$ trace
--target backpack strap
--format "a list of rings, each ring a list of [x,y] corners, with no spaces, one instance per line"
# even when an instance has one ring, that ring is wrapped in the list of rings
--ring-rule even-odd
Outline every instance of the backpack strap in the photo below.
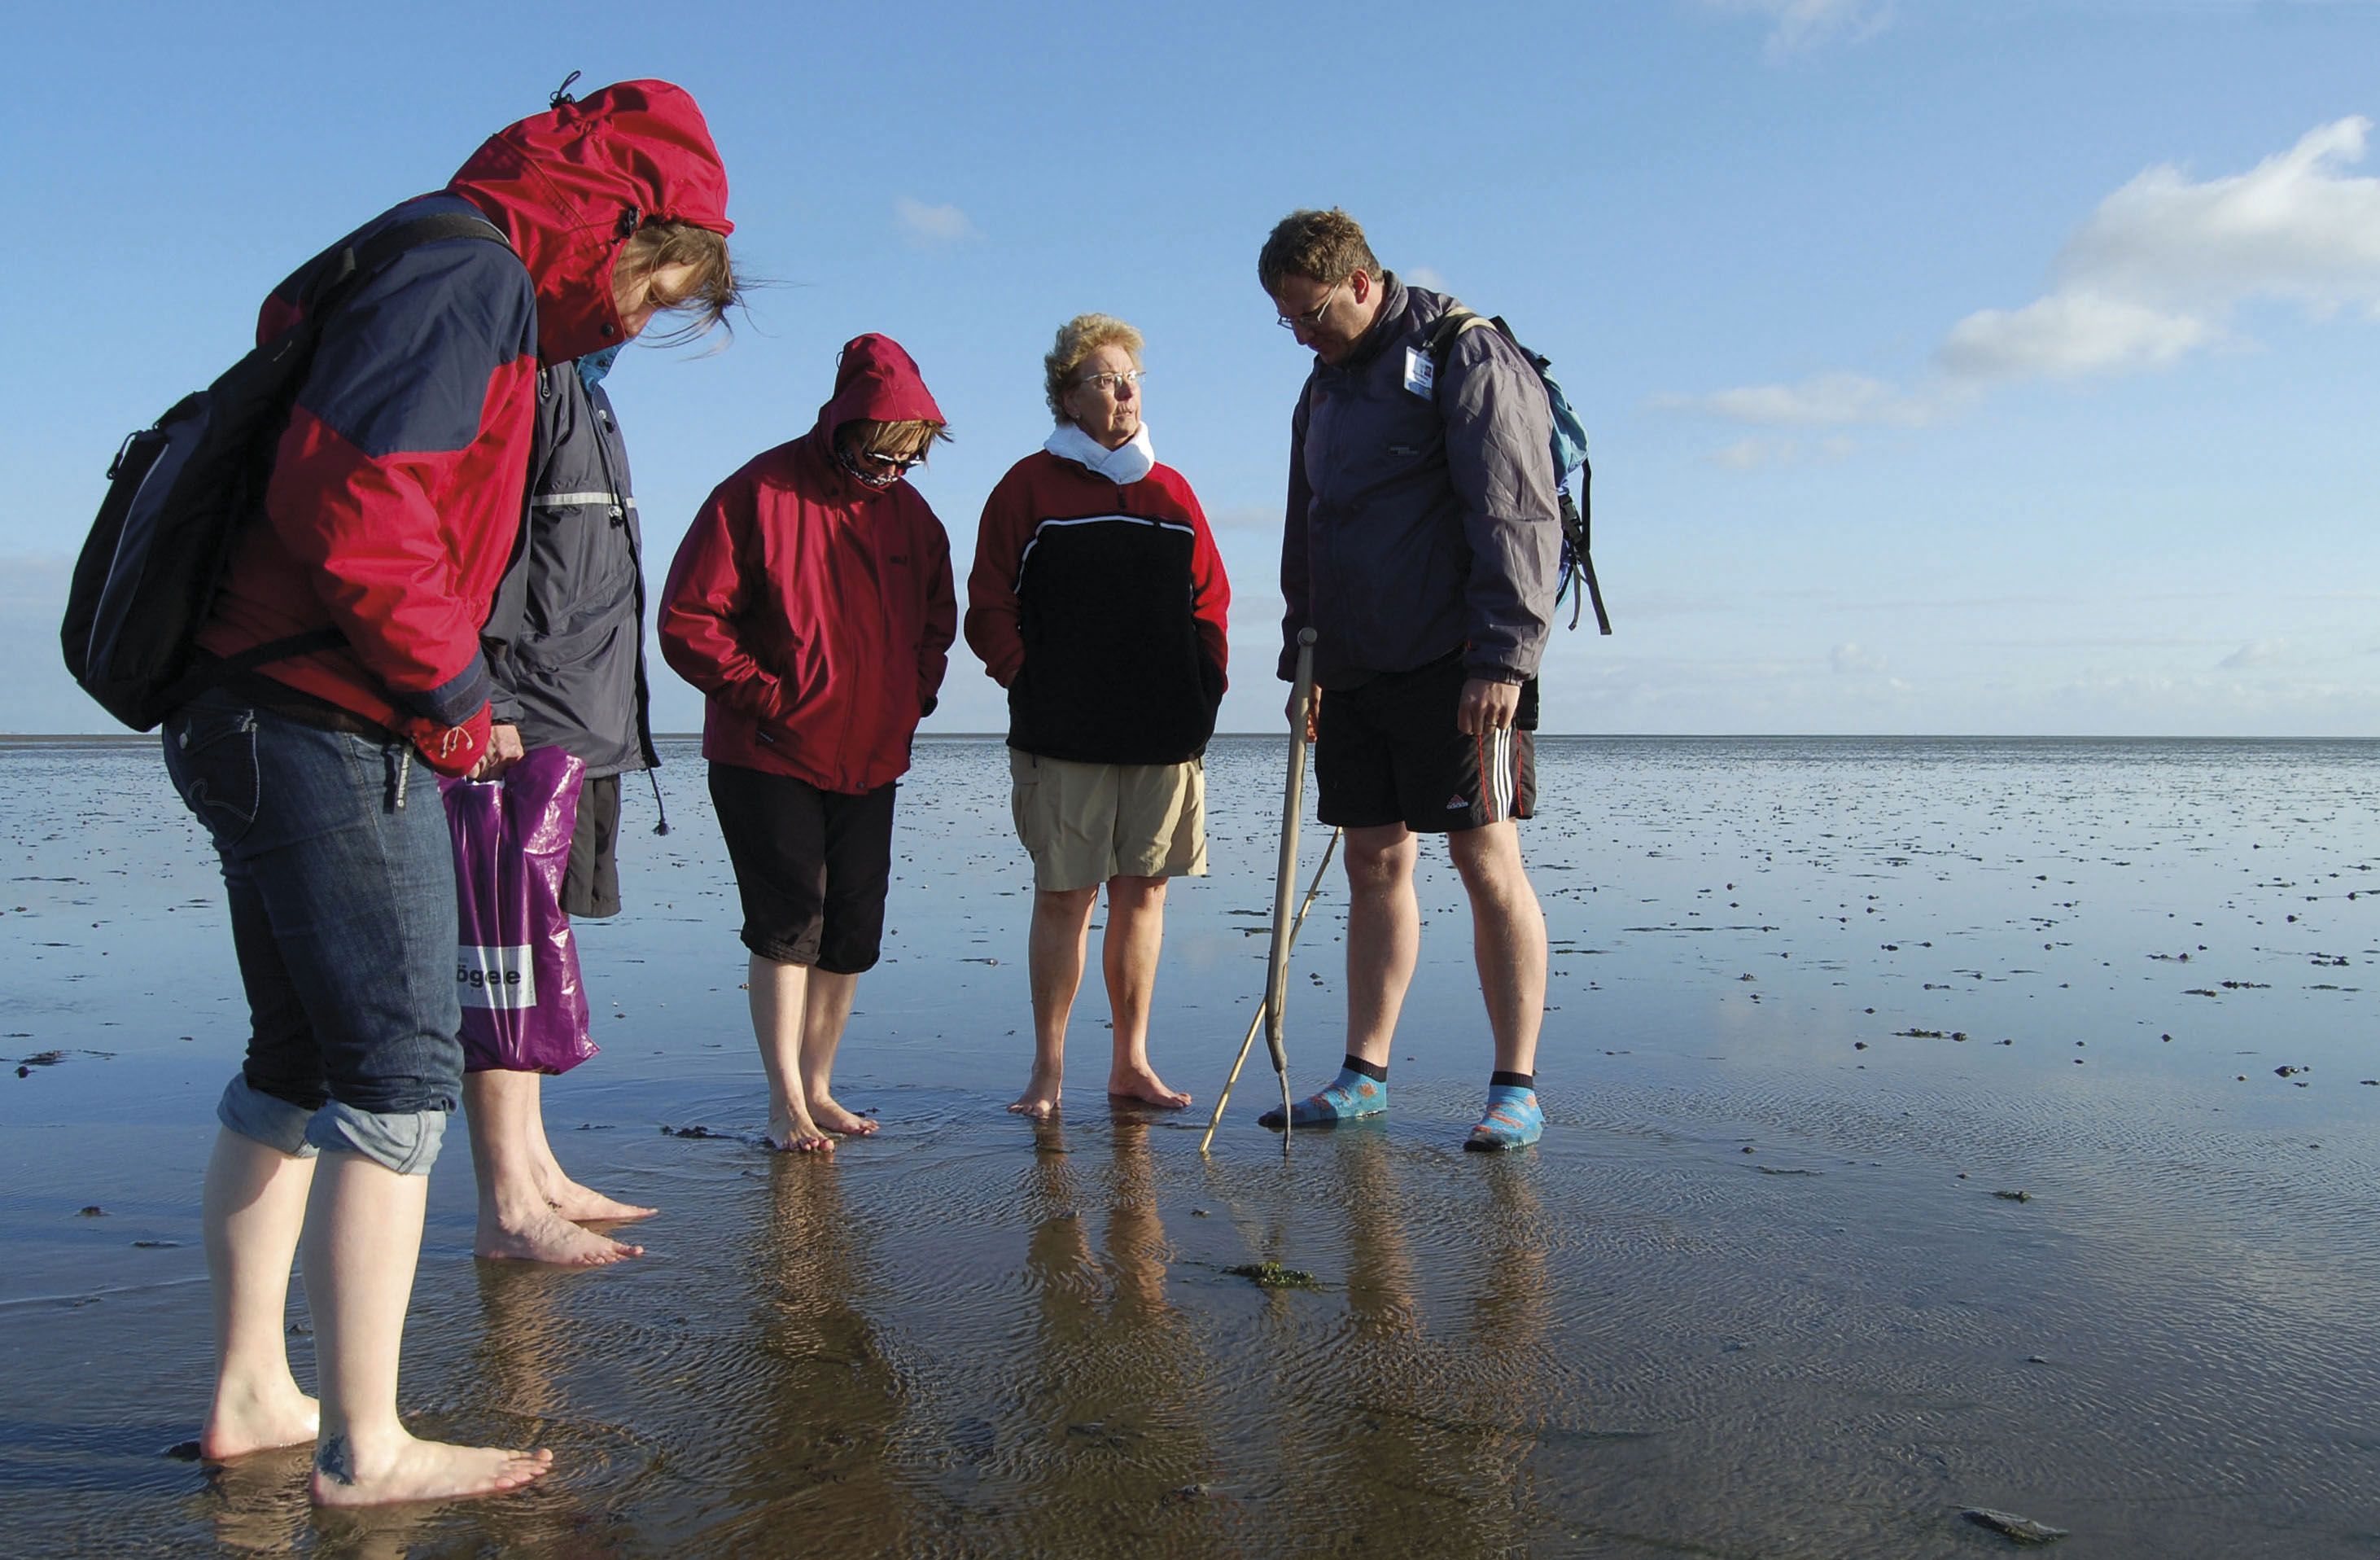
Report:
[[[1502,328],[1502,322],[1480,315],[1455,302],[1425,334],[1421,348],[1436,369],[1443,369],[1455,343],[1463,334],[1471,329],[1490,324]]]
[[[449,213],[426,215],[390,225],[358,243],[344,246],[333,258],[331,271],[310,286],[306,317],[317,321],[344,303],[356,289],[407,251],[430,243],[456,238],[477,238],[494,242],[510,250],[510,243],[503,232],[482,215]]]

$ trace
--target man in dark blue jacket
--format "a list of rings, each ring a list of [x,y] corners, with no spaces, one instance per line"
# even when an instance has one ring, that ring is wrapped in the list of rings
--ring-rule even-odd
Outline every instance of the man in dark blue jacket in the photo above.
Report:
[[[1536,683],[1559,579],[1560,531],[1551,466],[1548,403],[1535,370],[1500,330],[1464,330],[1439,365],[1423,344],[1453,300],[1402,283],[1378,264],[1357,223],[1336,209],[1293,213],[1275,227],[1259,256],[1259,278],[1284,326],[1316,359],[1293,417],[1281,579],[1287,603],[1281,676],[1291,676],[1300,631],[1317,629],[1315,735],[1321,822],[1345,827],[1350,890],[1347,1057],[1336,1081],[1290,1111],[1289,1126],[1322,1126],[1386,1110],[1386,1069],[1398,1015],[1418,958],[1419,916],[1413,878],[1419,833],[1444,833],[1474,909],[1477,966],[1496,1049],[1486,1110],[1464,1146],[1490,1150],[1527,1145],[1543,1130],[1533,1070],[1546,989],[1546,924],[1521,857],[1516,822],[1534,813]]]

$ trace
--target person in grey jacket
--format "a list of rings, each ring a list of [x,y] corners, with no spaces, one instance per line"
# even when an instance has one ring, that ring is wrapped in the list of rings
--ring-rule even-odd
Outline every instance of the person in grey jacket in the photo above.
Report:
[[[644,597],[640,533],[623,437],[601,382],[618,348],[539,371],[537,420],[523,530],[481,639],[493,683],[494,747],[516,756],[527,748],[558,746],[586,761],[561,908],[573,918],[607,918],[621,909],[616,858],[622,774],[659,766],[650,730],[643,647]],[[478,1256],[576,1266],[601,1265],[641,1254],[643,1249],[581,1226],[650,1217],[656,1210],[615,1200],[576,1182],[560,1166],[542,1127],[540,1073],[481,1066],[474,1056],[463,1090],[479,1193]]]
[[[1453,302],[1383,271],[1355,220],[1336,210],[1295,212],[1274,227],[1258,258],[1259,279],[1283,326],[1316,358],[1293,416],[1281,579],[1287,604],[1281,676],[1292,676],[1300,630],[1317,630],[1314,725],[1321,822],[1344,827],[1349,885],[1347,1056],[1336,1081],[1288,1112],[1288,1127],[1330,1125],[1387,1109],[1387,1066],[1395,1024],[1419,955],[1415,835],[1443,832],[1472,906],[1477,967],[1495,1045],[1487,1109],[1464,1146],[1494,1150],[1534,1143],[1543,1128],[1533,1073],[1547,981],[1545,920],[1522,861],[1516,821],[1534,814],[1536,682],[1559,581],[1560,539],[1546,394],[1535,370],[1499,329],[1465,329],[1437,365],[1425,342]]]

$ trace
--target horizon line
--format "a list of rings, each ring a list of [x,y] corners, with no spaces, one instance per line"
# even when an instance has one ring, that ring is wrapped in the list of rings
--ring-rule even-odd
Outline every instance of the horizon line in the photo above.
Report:
[[[2339,742],[2380,743],[2380,735],[1979,732],[1612,732],[1539,730],[1536,737],[1621,741],[1735,741],[1854,740],[1885,741]],[[0,743],[93,742],[115,745],[155,743],[158,734],[116,731],[0,732]],[[919,741],[1006,741],[1005,733],[995,731],[917,733]],[[1216,732],[1210,740],[1278,740],[1286,731]],[[652,732],[654,741],[701,741],[701,731]]]

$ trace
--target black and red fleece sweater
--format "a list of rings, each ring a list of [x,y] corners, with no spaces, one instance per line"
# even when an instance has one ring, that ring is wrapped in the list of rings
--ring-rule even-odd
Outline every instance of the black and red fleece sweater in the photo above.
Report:
[[[1172,469],[1155,463],[1137,480],[1123,484],[1045,448],[1017,463],[993,490],[983,511],[969,584],[964,635],[992,677],[1008,689],[1011,748],[1046,757],[1085,762],[1167,765],[1200,757],[1211,735],[1226,681],[1229,583],[1206,518],[1189,484]]]

